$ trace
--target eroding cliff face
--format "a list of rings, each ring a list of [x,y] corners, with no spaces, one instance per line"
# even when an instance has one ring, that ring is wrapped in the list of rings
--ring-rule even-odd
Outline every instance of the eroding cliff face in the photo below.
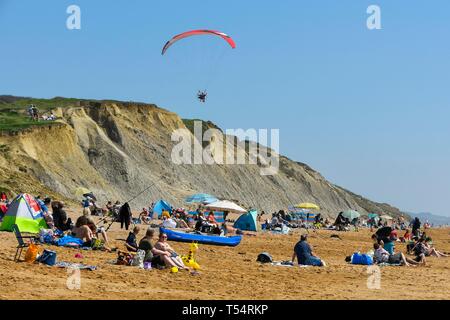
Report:
[[[107,102],[84,103],[76,106],[55,110],[55,114],[61,117],[59,124],[25,131],[16,135],[4,135],[0,137],[1,154],[0,159],[0,183],[15,192],[26,191],[37,193],[36,189],[42,188],[39,193],[46,193],[51,190],[68,198],[76,198],[74,190],[81,186],[91,189],[101,201],[114,200],[126,201],[150,186],[151,187],[130,203],[135,210],[163,197],[175,206],[182,206],[184,198],[190,194],[200,192],[210,193],[220,197],[234,200],[245,206],[267,211],[277,210],[298,202],[315,202],[323,208],[322,212],[333,216],[341,210],[352,208],[363,212],[376,210],[398,215],[398,210],[389,206],[375,203],[333,185],[318,173],[306,165],[280,156],[278,174],[265,176],[260,174],[261,166],[256,164],[234,165],[219,164],[207,165],[174,164],[171,157],[176,142],[171,141],[171,134],[178,129],[185,129],[184,135],[194,138],[181,119],[174,113],[146,104]],[[214,154],[223,147],[224,135],[217,132],[209,146]]]

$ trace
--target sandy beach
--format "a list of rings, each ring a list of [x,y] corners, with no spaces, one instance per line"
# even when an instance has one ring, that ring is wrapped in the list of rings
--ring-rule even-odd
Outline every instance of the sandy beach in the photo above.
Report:
[[[1,284],[0,299],[152,299],[204,299],[209,300],[232,299],[275,299],[288,300],[323,299],[448,299],[450,295],[450,258],[428,258],[428,264],[423,267],[381,267],[381,289],[368,289],[367,282],[368,278],[367,267],[347,264],[343,259],[355,251],[367,252],[372,246],[369,230],[364,229],[357,232],[309,231],[309,241],[316,253],[329,264],[323,268],[307,268],[264,265],[256,262],[257,255],[265,251],[270,253],[276,261],[291,259],[293,247],[299,238],[300,230],[296,230],[290,235],[279,235],[259,232],[257,236],[245,236],[238,247],[220,247],[200,244],[196,259],[201,266],[200,274],[196,275],[181,271],[174,275],[167,270],[141,270],[136,267],[114,265],[110,262],[117,258],[117,253],[90,251],[42,245],[41,250],[48,248],[57,252],[58,261],[76,262],[99,267],[96,271],[81,270],[81,287],[78,291],[68,289],[67,280],[70,275],[66,269],[22,262],[13,263],[16,241],[13,233],[0,232],[0,274]],[[450,251],[449,229],[432,229],[427,232],[433,238],[435,247],[441,251]],[[112,245],[122,249],[127,233],[115,222],[108,233]],[[189,243],[170,242],[179,254],[188,254]],[[397,251],[406,252],[405,245],[398,242]],[[83,259],[75,258],[76,253],[82,253]],[[339,234],[341,239],[329,237],[333,234]],[[145,225],[141,225],[142,229],[139,238],[144,234]],[[73,210],[70,215],[76,217]]]

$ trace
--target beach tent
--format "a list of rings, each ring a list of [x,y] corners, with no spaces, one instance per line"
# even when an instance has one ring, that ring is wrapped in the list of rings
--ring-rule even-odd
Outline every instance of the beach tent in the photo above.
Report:
[[[35,198],[28,194],[20,194],[11,203],[6,213],[0,226],[0,231],[12,231],[12,225],[17,224],[20,232],[39,233],[40,229],[44,228],[47,229],[48,227],[43,216],[43,212]]]
[[[257,212],[256,210],[253,210],[241,215],[234,224],[234,227],[241,230],[252,231],[258,231],[257,216]]]
[[[156,213],[158,218],[161,218],[162,214],[163,211],[165,210],[169,212],[170,214],[171,210],[171,205],[167,202],[163,200],[160,200],[156,202],[153,207],[153,214],[155,214]]]

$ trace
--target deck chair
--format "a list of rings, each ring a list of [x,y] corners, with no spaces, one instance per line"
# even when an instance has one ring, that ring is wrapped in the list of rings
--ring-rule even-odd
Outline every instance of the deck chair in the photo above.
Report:
[[[29,243],[23,240],[30,239],[32,243],[37,238],[34,236],[23,236],[20,231],[17,225],[15,223],[12,227],[14,233],[18,242],[18,247],[17,245],[16,253],[14,259],[15,262],[19,261],[20,258],[22,253],[23,249],[28,247]]]

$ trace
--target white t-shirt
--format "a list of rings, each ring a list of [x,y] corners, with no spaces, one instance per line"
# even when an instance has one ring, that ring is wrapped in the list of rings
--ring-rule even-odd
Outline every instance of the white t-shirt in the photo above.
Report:
[[[169,219],[164,220],[162,224],[163,227],[166,228],[176,228],[177,224],[172,218],[167,218]]]

